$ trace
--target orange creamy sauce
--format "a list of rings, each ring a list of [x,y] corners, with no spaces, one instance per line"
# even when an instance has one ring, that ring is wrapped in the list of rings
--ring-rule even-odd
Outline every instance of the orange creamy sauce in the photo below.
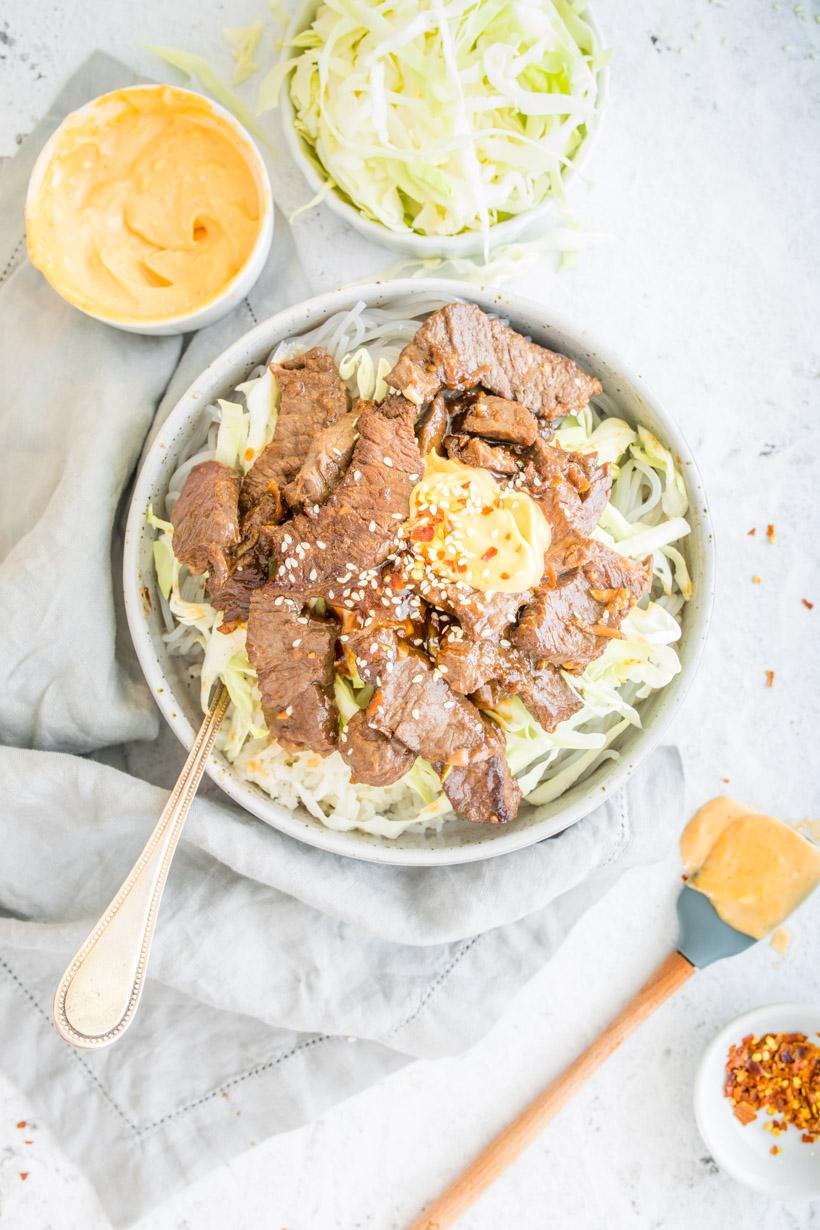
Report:
[[[115,91],[69,117],[58,136],[42,176],[32,186],[26,212],[27,241],[31,260],[64,299],[88,312],[121,321],[154,321],[170,318],[204,306],[220,294],[248,260],[262,227],[263,197],[252,150],[231,125],[205,99],[165,86]]]
[[[717,913],[726,923],[745,934],[761,939],[782,922],[820,882],[820,849],[795,829],[771,817],[757,813],[727,797],[719,797],[704,805],[689,821],[680,839],[681,856],[689,886],[709,897]]]

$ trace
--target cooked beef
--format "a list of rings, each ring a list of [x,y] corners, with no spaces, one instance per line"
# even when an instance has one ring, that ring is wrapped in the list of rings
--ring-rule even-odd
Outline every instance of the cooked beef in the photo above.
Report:
[[[359,417],[359,434],[346,475],[316,515],[301,513],[275,531],[273,547],[277,563],[273,584],[281,593],[320,594],[333,600],[345,586],[354,588],[364,572],[378,567],[386,558],[394,544],[399,527],[408,515],[411,489],[422,475],[422,464],[413,430],[413,408],[401,397],[394,396],[377,406],[368,406]]]
[[[376,403],[361,400],[357,400],[349,412],[319,432],[312,441],[301,467],[295,477],[285,488],[284,495],[289,506],[297,511],[323,504],[339,484],[350,462],[357,437],[357,423],[363,409],[371,407]]]
[[[327,753],[335,747],[337,738],[337,715],[333,698],[333,669],[338,628],[335,623],[302,613],[296,604],[276,593],[269,583],[251,595],[247,637],[248,658],[257,671],[264,715],[271,734],[285,747]]]
[[[596,526],[607,503],[611,486],[609,464],[599,465],[594,454],[569,453],[539,438],[528,452],[528,462],[523,471],[523,486],[536,501],[550,524],[552,538],[551,549],[553,553],[568,536],[589,535]]]
[[[366,713],[369,724],[386,735],[398,739],[414,752],[438,765],[464,764],[488,758],[492,751],[479,713],[470,702],[452,691],[442,674],[436,672],[427,656],[398,639],[394,630],[384,627],[365,630],[351,637],[349,644],[355,654],[360,677],[376,688]]]
[[[543,728],[549,732],[579,709],[582,704],[555,667],[535,661],[526,654],[510,646],[508,642],[498,644],[492,640],[476,640],[460,635],[460,630],[454,630],[443,638],[436,664],[446,675],[447,681],[456,692],[473,696],[475,703],[490,707],[503,695],[517,695]],[[487,694],[481,692],[489,683],[496,689]]]
[[[389,737],[369,725],[365,710],[354,715],[340,736],[339,751],[352,770],[352,782],[381,787],[391,785],[412,768],[417,755],[397,739]]]
[[[552,419],[581,408],[602,389],[599,381],[591,377],[568,357],[556,354],[524,338],[497,319],[492,319],[473,304],[450,304],[429,317],[404,349],[386,380],[417,405],[430,401],[442,387],[464,390],[480,385],[502,397],[520,402],[539,417]]]
[[[280,404],[273,438],[259,456],[245,477],[242,487],[242,506],[245,511],[265,492],[283,489],[299,471],[318,432],[338,419],[347,411],[348,401],[347,389],[336,369],[331,354],[318,346],[302,355],[281,364],[272,364],[271,369],[280,385]]]
[[[581,673],[587,664],[602,654],[612,636],[617,637],[623,617],[650,588],[652,576],[651,558],[641,563],[624,558],[601,544],[591,540],[572,548],[566,557],[567,570],[536,590],[511,637],[516,647],[550,664],[561,665],[573,673]]]
[[[410,583],[421,598],[458,620],[466,635],[479,638],[504,636],[506,631],[515,620],[520,609],[529,601],[530,595],[529,591],[519,594],[494,592],[490,594],[473,589],[464,582],[447,582],[429,575],[417,580],[411,576]]]
[[[442,394],[437,394],[422,415],[417,426],[417,435],[420,454],[424,458],[430,451],[439,450],[443,439],[448,427],[449,417],[447,402]]]
[[[209,575],[209,587],[217,589],[226,581],[230,568],[229,554],[240,540],[238,503],[239,493],[239,478],[226,466],[214,461],[207,461],[192,468],[171,514],[171,522],[174,528],[173,547],[177,559],[193,573],[200,574],[207,571]]]
[[[466,465],[491,470],[503,475],[514,475],[519,468],[519,461],[510,450],[500,445],[493,445],[479,438],[463,434],[448,436],[444,442],[445,450],[449,458],[459,461]]]
[[[251,597],[254,591],[266,583],[268,579],[267,567],[255,552],[250,552],[242,557],[222,585],[217,588],[209,586],[212,605],[224,615],[220,631],[229,632],[248,619]]]
[[[527,446],[534,444],[538,436],[538,425],[536,420],[527,408],[519,403],[498,396],[480,395],[461,423],[461,430],[470,434]]]
[[[511,771],[506,757],[504,740],[500,732],[489,719],[482,717],[486,739],[492,750],[489,758],[463,766],[453,766],[444,771],[442,778],[444,790],[456,813],[470,821],[495,824],[507,823],[516,817],[521,801],[521,791]]]

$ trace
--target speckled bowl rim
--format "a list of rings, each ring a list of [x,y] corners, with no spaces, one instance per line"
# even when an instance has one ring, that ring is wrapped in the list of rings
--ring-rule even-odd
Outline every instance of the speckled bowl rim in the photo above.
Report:
[[[362,300],[372,305],[408,295],[446,300],[465,298],[504,316],[524,332],[560,334],[562,343],[594,372],[610,369],[661,427],[665,442],[681,460],[689,492],[692,554],[697,557],[695,596],[686,608],[680,648],[682,669],[666,688],[650,697],[642,710],[643,728],[626,734],[630,742],[618,761],[607,760],[585,781],[538,810],[542,817],[534,820],[532,812],[502,829],[452,820],[438,833],[403,844],[403,837],[381,838],[355,831],[338,832],[320,824],[302,810],[290,811],[238,776],[221,754],[211,756],[207,770],[212,780],[243,808],[296,839],[332,852],[373,862],[413,866],[449,865],[485,859],[518,850],[559,833],[591,812],[622,786],[657,743],[682,702],[697,669],[707,635],[713,601],[715,556],[712,525],[703,485],[693,457],[678,426],[624,363],[591,340],[586,331],[565,321],[548,308],[519,296],[488,288],[471,287],[452,279],[432,279],[377,282],[327,293],[292,306],[258,324],[230,346],[200,374],[167,417],[147,451],[132,494],[125,533],[123,572],[125,604],[130,632],[144,676],[168,724],[186,748],[190,748],[195,733],[160,658],[159,632],[152,636],[150,591],[147,601],[142,589],[156,583],[149,566],[140,571],[153,533],[145,523],[146,507],[162,499],[181,444],[201,410],[218,396],[225,396],[280,339],[304,332],[329,315]]]
[[[483,251],[483,237],[477,230],[447,236],[424,235],[408,230],[395,231],[369,217],[335,190],[327,188],[327,176],[321,174],[305,151],[304,142],[295,129],[295,114],[286,78],[282,85],[279,100],[283,134],[289,153],[314,194],[322,194],[322,201],[335,214],[370,240],[417,259],[478,257]],[[536,207],[492,226],[490,230],[490,251],[504,244],[514,243],[537,233],[539,224],[556,223],[562,203],[550,196]],[[564,172],[563,181],[569,188],[585,167],[600,138],[610,92],[610,69],[607,63],[597,69],[597,92],[594,110],[587,124],[587,134]],[[286,40],[291,40],[311,23],[322,0],[304,0],[295,13],[286,31]],[[605,46],[601,29],[591,10],[587,9],[582,16],[589,26],[599,48]]]

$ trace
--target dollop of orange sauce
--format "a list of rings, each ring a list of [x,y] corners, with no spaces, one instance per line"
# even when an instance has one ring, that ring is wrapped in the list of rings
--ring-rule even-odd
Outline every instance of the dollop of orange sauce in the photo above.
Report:
[[[90,313],[123,322],[159,321],[195,310],[217,297],[246,263],[261,231],[264,195],[253,149],[207,99],[168,86],[126,88],[106,95],[68,117],[56,135],[44,168],[35,171],[26,208],[27,243],[31,260],[64,299]]]
[[[755,812],[728,797],[721,796],[704,805],[690,820],[681,835],[680,850],[688,885],[709,897],[717,913],[726,923],[745,934],[761,939],[782,922],[820,882],[820,848],[792,827],[772,817]]]

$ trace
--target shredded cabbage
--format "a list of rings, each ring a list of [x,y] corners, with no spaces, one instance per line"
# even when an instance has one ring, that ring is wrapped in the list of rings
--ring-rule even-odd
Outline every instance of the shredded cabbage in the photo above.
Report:
[[[220,104],[240,121],[248,131],[267,144],[267,140],[257,125],[253,116],[242,100],[222,79],[214,67],[202,56],[169,47],[159,46],[147,46],[149,50],[183,74],[188,82],[193,78]]]
[[[491,225],[531,210],[550,197],[562,199],[564,173],[583,144],[598,98],[597,74],[605,59],[581,13],[584,6],[561,0],[466,0],[386,0],[370,6],[351,0],[330,0],[320,5],[312,24],[291,42],[292,56],[273,67],[260,84],[258,112],[276,105],[286,80],[294,110],[296,128],[318,170],[354,207],[391,230],[443,236],[479,230],[487,240]]]
[[[235,64],[233,80],[233,85],[240,85],[258,70],[259,66],[253,58],[258,48],[265,24],[260,19],[243,27],[223,29],[223,36],[232,49],[232,54]]]

